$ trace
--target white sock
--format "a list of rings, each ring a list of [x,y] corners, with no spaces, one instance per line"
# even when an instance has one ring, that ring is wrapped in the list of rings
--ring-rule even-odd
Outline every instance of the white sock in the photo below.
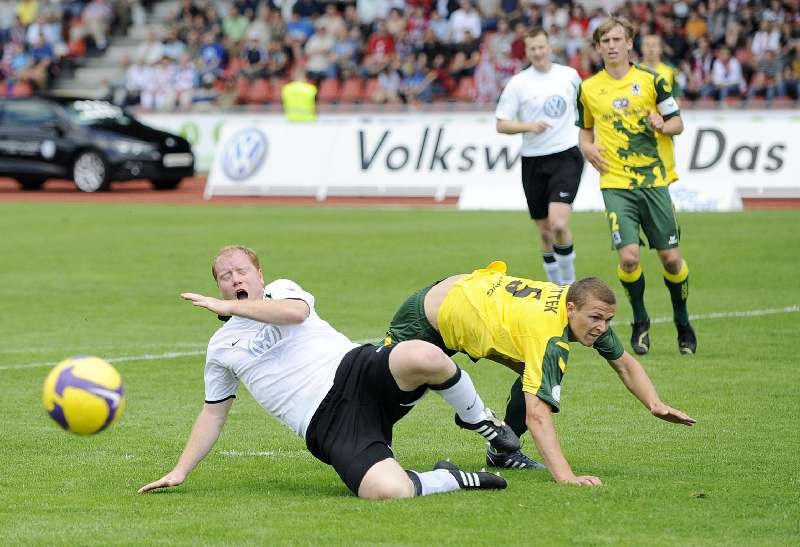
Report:
[[[544,269],[549,282],[561,285],[561,272],[558,262],[553,262],[549,263],[547,262],[543,262]]]
[[[462,420],[468,423],[475,424],[485,419],[484,410],[484,404],[481,398],[477,392],[471,379],[467,372],[459,368],[453,378],[438,386],[428,386],[434,391],[444,398],[455,410]]]
[[[450,492],[461,489],[456,479],[448,470],[441,469],[426,472],[406,471],[410,474],[412,473],[419,479],[419,490],[416,495],[423,496]]]
[[[560,276],[561,284],[571,284],[575,282],[576,273],[574,265],[576,254],[574,251],[566,255],[555,253],[556,262],[560,271]]]

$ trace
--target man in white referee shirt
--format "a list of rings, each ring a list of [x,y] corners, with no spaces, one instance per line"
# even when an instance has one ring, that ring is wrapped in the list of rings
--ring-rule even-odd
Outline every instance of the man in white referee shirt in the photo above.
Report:
[[[584,160],[578,146],[578,132],[575,126],[576,91],[582,80],[574,69],[552,62],[548,34],[544,29],[537,27],[529,31],[525,39],[526,55],[532,66],[513,76],[504,89],[496,109],[496,128],[499,133],[510,134],[522,133],[522,181],[531,218],[536,222],[540,233],[544,267],[548,280],[557,284],[570,284],[575,281],[574,252],[572,235],[569,228],[571,205],[577,193],[584,164]]]
[[[265,285],[259,259],[252,250],[241,246],[224,247],[212,262],[212,271],[223,300],[192,293],[182,293],[183,298],[228,320],[210,339],[205,366],[205,402],[176,466],[162,478],[140,488],[138,493],[179,485],[212,448],[221,433],[241,381],[258,403],[268,412],[306,441],[306,446],[316,458],[332,466],[350,490],[362,498],[383,499],[442,493],[462,489],[505,489],[506,481],[494,473],[462,471],[448,461],[439,461],[431,472],[406,471],[398,464],[391,449],[392,428],[429,389],[436,391],[454,408],[456,425],[479,433],[498,449],[518,450],[520,439],[483,404],[468,374],[457,367],[438,347],[423,341],[402,342],[392,346],[356,345],[318,316],[314,307],[314,297],[291,280],[281,279]]]

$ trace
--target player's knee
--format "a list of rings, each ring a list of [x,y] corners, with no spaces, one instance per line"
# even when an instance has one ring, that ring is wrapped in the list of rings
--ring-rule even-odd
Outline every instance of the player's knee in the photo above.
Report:
[[[639,264],[639,257],[631,255],[620,255],[620,266],[622,270],[629,273],[635,271]]]
[[[399,350],[401,361],[397,363],[402,370],[407,374],[425,378],[429,376],[440,372],[453,366],[452,362],[442,350],[433,344],[423,341],[416,340],[404,342],[398,345],[392,353],[393,357]]]
[[[561,218],[553,217],[550,222],[550,228],[553,235],[556,239],[561,239],[565,235],[568,230],[568,220],[565,218]]]
[[[363,499],[378,500],[407,498],[414,497],[415,493],[413,483],[406,477],[393,477],[382,477],[379,479],[364,480],[360,486],[358,492],[358,497]]]

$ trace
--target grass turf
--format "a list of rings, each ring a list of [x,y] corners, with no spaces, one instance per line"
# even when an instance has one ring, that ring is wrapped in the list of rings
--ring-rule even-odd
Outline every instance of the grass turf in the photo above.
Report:
[[[524,213],[499,213],[372,209],[46,205],[2,204],[0,288],[3,307],[3,343],[0,353],[0,499],[0,535],[6,544],[436,544],[794,544],[800,536],[797,334],[800,312],[702,319],[708,315],[799,306],[797,212],[682,215],[683,249],[691,271],[690,313],[698,314],[699,353],[692,357],[678,355],[673,327],[667,322],[652,327],[652,353],[642,359],[665,401],[692,414],[700,423],[691,429],[652,419],[592,350],[573,347],[557,422],[564,450],[576,473],[599,474],[606,486],[596,489],[555,485],[546,472],[507,471],[508,491],[460,493],[394,502],[365,502],[350,495],[333,471],[308,455],[301,440],[266,415],[243,389],[216,448],[181,487],[140,497],[135,488],[161,476],[174,464],[203,400],[202,366],[205,343],[218,322],[212,315],[178,300],[179,291],[215,292],[208,265],[217,247],[234,242],[252,246],[261,253],[266,278],[291,277],[316,296],[320,315],[355,340],[378,339],[395,309],[410,292],[438,278],[479,267],[498,257],[507,260],[511,274],[540,278],[542,269],[534,253],[534,227]],[[71,354],[96,354],[115,361],[128,390],[128,409],[120,424],[98,435],[81,439],[58,430],[40,407],[41,384],[51,364]],[[431,394],[395,430],[394,450],[405,467],[427,470],[437,458],[449,457],[466,469],[484,466],[480,438],[453,426],[450,408]],[[621,297],[604,217],[598,213],[573,216],[579,274],[605,277]],[[501,366],[459,360],[474,379],[487,404],[502,411],[513,375]],[[643,263],[648,282],[646,299],[652,317],[670,318],[669,300],[654,253],[645,253]],[[627,340],[630,309],[623,299],[618,309],[618,332]]]

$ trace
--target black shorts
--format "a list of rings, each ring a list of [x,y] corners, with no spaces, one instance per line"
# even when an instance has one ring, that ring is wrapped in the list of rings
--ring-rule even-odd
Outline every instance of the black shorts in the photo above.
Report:
[[[522,156],[522,182],[531,218],[538,220],[548,218],[548,207],[551,202],[557,202],[570,204],[575,200],[584,166],[584,159],[578,147],[573,147],[564,151],[544,156],[530,157]]]
[[[336,372],[333,385],[311,419],[306,434],[306,444],[310,452],[321,461],[332,466],[350,490],[356,494],[366,472],[375,464],[385,459],[394,457],[391,447],[393,425],[412,409],[415,402],[423,396],[427,388],[423,386],[410,392],[400,390],[389,370],[389,355],[395,346],[375,346],[368,344],[353,349],[344,356]]]

